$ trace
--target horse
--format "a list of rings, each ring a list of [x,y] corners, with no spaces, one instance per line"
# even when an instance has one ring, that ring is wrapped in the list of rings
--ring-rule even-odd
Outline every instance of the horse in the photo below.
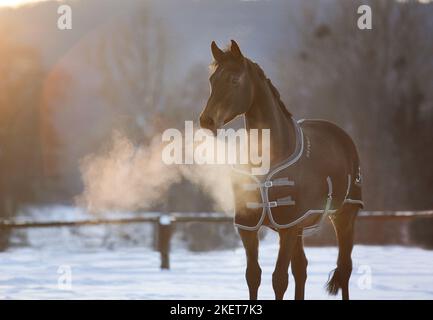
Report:
[[[243,55],[237,42],[231,39],[231,44],[224,50],[220,49],[213,40],[211,50],[214,61],[211,65],[213,70],[209,78],[211,91],[206,105],[199,117],[200,126],[214,133],[238,116],[244,116],[245,131],[270,129],[270,151],[271,166],[270,173],[260,176],[255,176],[239,168],[233,168],[237,178],[232,181],[235,199],[235,223],[246,253],[246,269],[245,276],[249,291],[250,300],[257,300],[262,271],[258,261],[259,236],[258,231],[261,226],[267,226],[279,234],[279,250],[275,268],[272,275],[272,284],[276,300],[282,300],[288,286],[288,269],[290,264],[295,283],[295,300],[305,299],[305,285],[307,277],[307,260],[304,250],[303,237],[309,228],[319,226],[324,217],[329,217],[334,227],[339,249],[336,267],[330,274],[326,287],[329,294],[337,295],[341,288],[343,300],[349,300],[349,281],[352,271],[352,262],[351,255],[354,243],[354,224],[358,212],[363,206],[361,190],[361,175],[358,153],[353,141],[345,131],[333,123],[323,120],[306,120],[296,121],[281,99],[278,91],[262,70],[259,65]],[[243,199],[258,199],[262,202],[249,202]]]

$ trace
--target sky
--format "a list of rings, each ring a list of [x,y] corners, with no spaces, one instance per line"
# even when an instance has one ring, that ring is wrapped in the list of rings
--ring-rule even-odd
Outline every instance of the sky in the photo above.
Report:
[[[32,3],[46,1],[50,1],[48,0],[0,0],[0,7],[17,7],[28,4]]]

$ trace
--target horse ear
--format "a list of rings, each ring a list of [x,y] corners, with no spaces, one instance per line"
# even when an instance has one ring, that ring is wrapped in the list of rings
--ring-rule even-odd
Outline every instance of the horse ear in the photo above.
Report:
[[[212,54],[216,62],[217,60],[217,62],[221,61],[224,53],[217,45],[214,40],[213,42],[212,40],[211,47]]]
[[[234,57],[238,59],[242,59],[243,57],[243,55],[240,49],[238,44],[233,40],[231,40],[231,48],[230,50]]]

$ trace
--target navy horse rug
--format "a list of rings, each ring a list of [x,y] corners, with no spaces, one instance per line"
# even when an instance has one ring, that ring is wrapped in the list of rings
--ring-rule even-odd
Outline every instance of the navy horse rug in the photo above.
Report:
[[[358,204],[363,207],[361,191],[361,178],[358,155],[352,140],[343,130],[330,122],[322,120],[306,120],[296,121],[292,119],[294,124],[296,140],[296,146],[294,152],[283,162],[271,168],[268,174],[263,176],[254,176],[246,168],[234,167],[232,174],[232,183],[235,196],[235,226],[245,230],[258,230],[263,224],[275,229],[289,228],[295,226],[305,229],[313,229],[319,226],[321,221],[326,215],[335,213],[346,203]],[[342,161],[335,161],[335,157],[340,157]]]

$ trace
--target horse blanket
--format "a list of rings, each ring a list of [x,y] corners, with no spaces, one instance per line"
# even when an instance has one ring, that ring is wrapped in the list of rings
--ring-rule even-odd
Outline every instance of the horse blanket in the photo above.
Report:
[[[250,170],[244,170],[238,167],[233,167],[232,174],[232,182],[235,198],[235,226],[245,230],[257,230],[264,224],[274,229],[288,228],[296,226],[305,229],[318,227],[325,216],[336,212],[345,203],[352,203],[363,207],[361,192],[361,177],[357,152],[351,138],[341,129],[332,123],[321,120],[302,120],[298,122],[293,119],[296,135],[296,146],[294,152],[283,162],[271,168],[268,174],[263,176],[253,176]],[[342,161],[333,161],[337,156],[346,158],[341,166]],[[339,143],[329,144],[330,139],[337,139]]]

